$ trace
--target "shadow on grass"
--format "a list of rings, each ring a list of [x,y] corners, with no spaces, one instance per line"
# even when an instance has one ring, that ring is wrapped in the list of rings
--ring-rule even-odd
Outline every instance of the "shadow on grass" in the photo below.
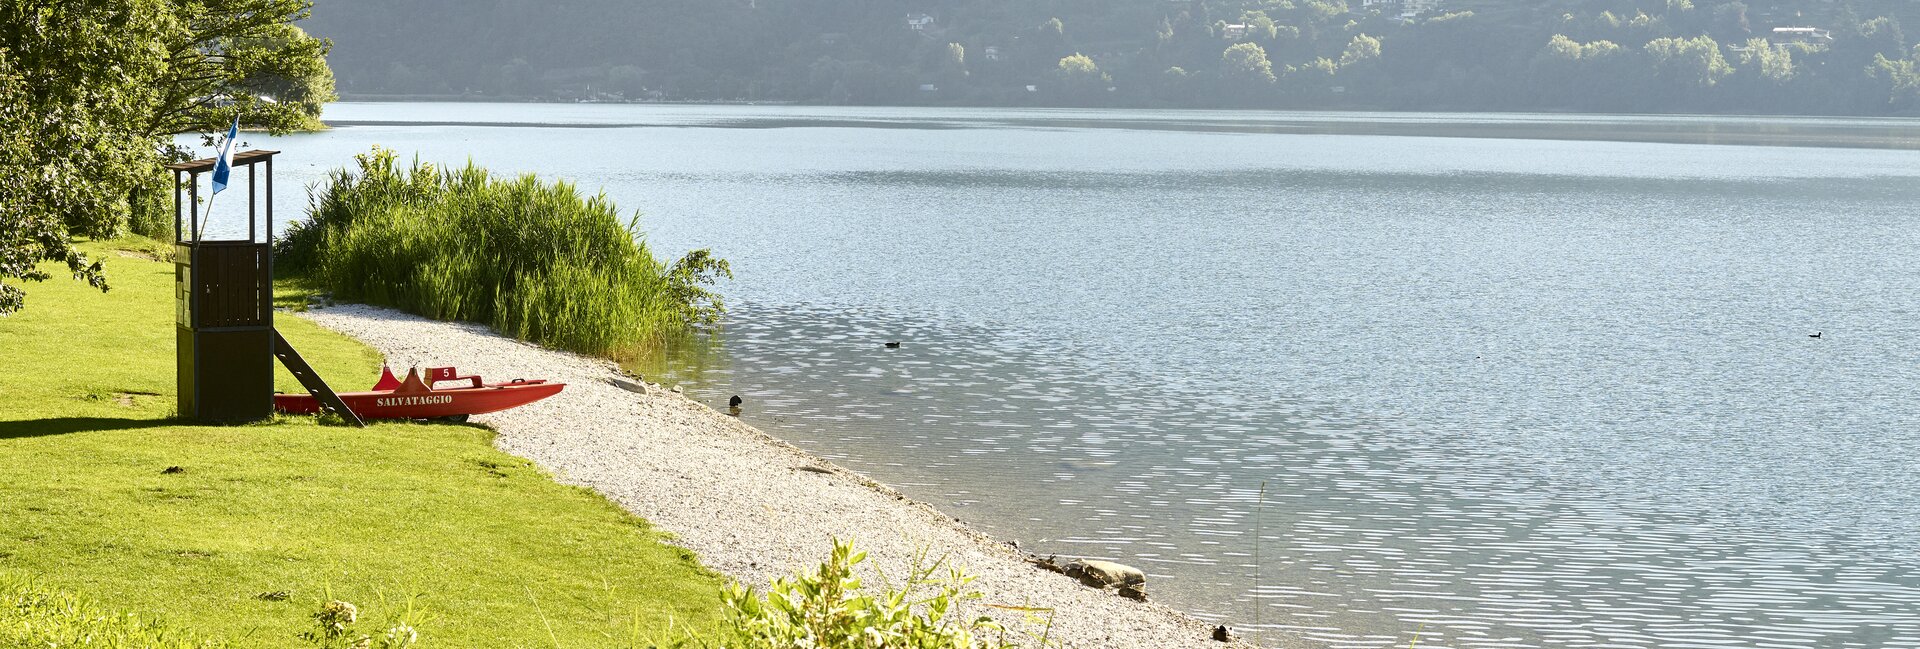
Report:
[[[0,421],[0,439],[26,438],[76,433],[176,426],[181,424],[173,419],[148,419],[81,417],[55,417],[50,418],[27,420]]]

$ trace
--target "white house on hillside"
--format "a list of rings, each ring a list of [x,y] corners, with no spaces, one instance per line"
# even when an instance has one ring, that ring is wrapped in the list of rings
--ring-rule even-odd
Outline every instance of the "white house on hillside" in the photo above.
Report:
[[[918,32],[924,32],[933,28],[934,22],[933,16],[925,13],[913,13],[906,16],[906,24],[909,29]]]
[[[1439,11],[1442,7],[1442,0],[1362,0],[1361,5],[1362,9],[1377,9],[1384,14],[1391,14],[1397,9],[1401,18],[1411,20],[1421,15]]]
[[[1829,42],[1833,40],[1830,30],[1812,27],[1777,27],[1772,30],[1771,41],[1775,43],[1790,42]]]

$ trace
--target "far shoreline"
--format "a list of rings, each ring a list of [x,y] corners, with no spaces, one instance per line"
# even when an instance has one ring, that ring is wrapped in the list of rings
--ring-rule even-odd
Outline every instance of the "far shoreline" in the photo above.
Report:
[[[566,106],[697,107],[704,106],[738,108],[924,111],[1003,111],[1008,114],[941,115],[923,122],[850,116],[768,116],[762,120],[736,118],[655,123],[644,119],[595,121],[526,121],[448,118],[444,119],[321,118],[327,127],[430,127],[619,129],[624,128],[695,128],[750,129],[814,127],[916,129],[1019,128],[1043,127],[1266,135],[1326,135],[1617,142],[1659,144],[1898,150],[1920,150],[1920,118],[1879,116],[1750,115],[1678,113],[1490,112],[1255,109],[912,105],[890,106],[859,106],[747,101],[642,101],[596,102],[518,101],[507,98],[415,99],[357,96],[345,104],[501,104]]]

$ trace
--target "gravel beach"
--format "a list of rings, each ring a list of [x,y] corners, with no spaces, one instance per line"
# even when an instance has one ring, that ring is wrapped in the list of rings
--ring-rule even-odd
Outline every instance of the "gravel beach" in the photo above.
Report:
[[[410,366],[450,366],[494,380],[541,378],[569,384],[561,395],[522,408],[473,418],[499,432],[495,444],[506,452],[531,460],[562,482],[591,488],[678,538],[675,542],[697,553],[702,564],[742,582],[760,587],[774,578],[816,566],[828,554],[830,536],[851,537],[870,555],[869,563],[890,575],[902,575],[917,551],[948,556],[978,578],[974,585],[991,605],[1053,608],[1051,637],[1062,646],[1079,648],[1251,646],[1211,640],[1212,625],[1156,603],[1134,602],[1025,563],[1022,554],[944,514],[674,392],[649,386],[645,395],[615,386],[619,368],[609,361],[549,350],[494,334],[483,326],[434,321],[395,311],[359,305],[344,305],[299,314],[319,324],[359,339],[383,353],[398,373]],[[1017,620],[1020,615],[989,607],[998,618]]]

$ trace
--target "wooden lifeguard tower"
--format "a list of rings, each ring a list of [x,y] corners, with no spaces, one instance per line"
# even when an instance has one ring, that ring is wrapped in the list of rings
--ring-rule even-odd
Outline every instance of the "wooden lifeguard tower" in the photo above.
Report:
[[[167,165],[174,175],[177,369],[178,407],[180,417],[214,423],[235,423],[264,419],[272,415],[274,387],[273,362],[276,356],[323,405],[356,425],[361,423],[273,327],[273,157],[278,151],[252,150],[233,154],[230,173],[246,168],[247,228],[244,238],[211,239],[200,209],[199,177],[216,169],[218,157]],[[266,166],[264,201],[259,200],[258,165]]]

